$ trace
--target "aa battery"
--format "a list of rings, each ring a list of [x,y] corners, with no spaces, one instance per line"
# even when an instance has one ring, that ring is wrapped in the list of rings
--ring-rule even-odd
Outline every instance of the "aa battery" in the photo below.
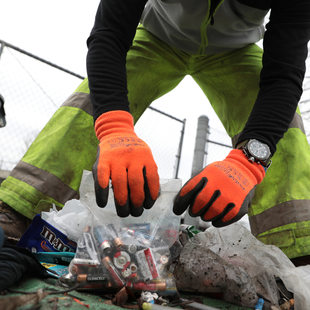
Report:
[[[123,244],[122,240],[118,237],[117,231],[114,225],[112,224],[107,224],[109,225],[96,226],[94,229],[94,236],[98,243],[100,248],[103,250],[106,250],[111,247],[111,241],[118,248],[120,248]]]
[[[76,279],[78,283],[79,282],[108,282],[108,278],[105,276],[94,275],[84,274],[79,274]]]
[[[112,238],[114,245],[118,248],[119,248],[124,245],[123,244],[122,240],[119,237],[116,229],[114,225],[113,224],[109,224],[107,225],[106,226],[107,230],[108,230],[110,235]]]
[[[169,257],[165,255],[161,255],[159,259],[160,263],[164,265],[166,265],[169,261]]]
[[[125,251],[119,251],[115,253],[113,257],[113,262],[116,268],[123,270],[127,268],[130,264],[131,260],[130,255]]]
[[[137,265],[135,263],[131,263],[128,268],[125,269],[121,272],[123,277],[128,280],[128,279],[133,280],[138,280],[138,272],[137,274],[138,269]]]
[[[106,229],[102,226],[97,226],[93,228],[94,236],[94,237],[97,242],[99,249],[105,254],[107,254],[111,252],[111,245],[108,239],[107,240],[108,236],[106,234]]]
[[[130,254],[125,251],[119,251],[114,254],[113,261],[115,267],[118,268],[122,276],[126,279],[131,278],[131,279],[136,278],[138,277],[137,270],[138,272],[138,267],[135,263],[130,260],[132,259],[130,255]]]
[[[73,274],[82,274],[91,272],[91,270],[100,266],[100,262],[97,260],[86,259],[80,258],[75,258],[71,261],[69,269]]]
[[[132,273],[136,273],[138,270],[138,268],[136,264],[133,263],[129,265],[131,266],[129,267]]]
[[[125,283],[117,270],[113,264],[110,258],[110,257],[107,256],[103,258],[102,261],[113,281],[117,287],[121,287],[124,286]]]
[[[164,291],[166,288],[166,282],[162,280],[163,281],[158,281],[154,283],[142,282],[128,282],[127,285],[129,287],[136,290],[151,291]]]
[[[144,280],[148,280],[155,279],[159,277],[159,275],[156,262],[151,248],[149,248],[139,251],[135,254],[136,259],[138,263],[139,272],[141,273]]]
[[[130,254],[135,254],[136,253],[138,248],[137,245],[133,244],[131,244],[127,246],[127,249]]]
[[[75,258],[71,261],[71,265],[72,264],[79,266],[96,267],[97,267],[101,264],[100,263],[98,260],[87,259],[81,258]]]

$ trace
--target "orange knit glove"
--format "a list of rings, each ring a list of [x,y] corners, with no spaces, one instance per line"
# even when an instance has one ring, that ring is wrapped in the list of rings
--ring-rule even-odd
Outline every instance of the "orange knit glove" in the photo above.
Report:
[[[120,217],[125,217],[130,214],[134,216],[140,216],[143,212],[144,208],[148,209],[152,207],[159,194],[159,178],[156,165],[153,158],[151,150],[145,142],[137,137],[134,131],[133,119],[131,113],[124,111],[110,111],[101,115],[95,122],[95,128],[96,134],[100,142],[99,144],[96,161],[93,167],[93,173],[95,184],[96,200],[99,207],[105,207],[108,199],[109,185],[109,180],[111,179],[117,213]]]
[[[241,149],[233,149],[223,161],[215,162],[207,166],[197,175],[189,180],[181,189],[175,198],[173,210],[175,214],[180,215],[189,207],[189,212],[190,216],[195,217],[200,216],[203,221],[212,221],[212,224],[217,227],[225,226],[239,220],[242,216],[246,214],[251,201],[254,195],[255,186],[263,180],[265,173],[263,166],[257,163],[250,162]]]

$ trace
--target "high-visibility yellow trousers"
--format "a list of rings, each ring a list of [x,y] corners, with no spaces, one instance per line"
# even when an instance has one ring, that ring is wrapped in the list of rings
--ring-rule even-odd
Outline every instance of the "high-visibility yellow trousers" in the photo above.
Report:
[[[127,56],[128,93],[131,111],[136,121],[153,101],[173,89],[187,75],[191,75],[206,95],[230,137],[234,143],[243,128],[251,111],[257,95],[262,54],[262,50],[255,44],[226,53],[214,55],[190,55],[167,45],[149,33],[141,25],[137,30],[133,45]],[[52,202],[61,208],[67,200],[79,197],[79,188],[83,170],[91,170],[96,154],[98,142],[93,129],[93,120],[87,79],[86,78],[76,90],[55,113],[37,137],[21,160],[0,187],[0,199],[21,213],[30,218],[44,210],[49,210]],[[263,182],[257,186],[255,196],[249,211],[249,217],[252,233],[264,243],[277,245],[291,258],[310,254],[310,151],[300,114],[297,110],[295,116],[288,130],[278,144],[276,152],[272,159],[272,163]]]

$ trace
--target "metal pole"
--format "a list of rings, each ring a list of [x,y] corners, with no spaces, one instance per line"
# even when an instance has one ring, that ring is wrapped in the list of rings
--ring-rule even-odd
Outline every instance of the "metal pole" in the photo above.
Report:
[[[1,58],[5,45],[6,44],[2,41],[0,41],[1,46],[0,47],[0,58]]]
[[[179,143],[178,152],[176,156],[176,164],[175,179],[179,178],[178,177],[179,168],[180,164],[182,148],[183,144],[184,136],[185,131],[186,119],[183,119],[183,123],[181,131],[180,141]]]
[[[212,143],[217,145],[229,148],[233,148],[231,147],[233,146],[225,144],[211,140],[207,139],[206,142]]]
[[[11,44],[8,43],[1,40],[0,41],[1,45],[11,48],[19,52],[35,59],[53,67],[65,72],[76,77],[81,79],[85,79],[86,78],[82,76],[66,69],[55,64],[45,60],[42,58],[32,54]]]
[[[206,148],[208,139],[209,131],[209,120],[207,116],[202,115],[198,118],[197,131],[196,136],[194,153],[192,167],[191,175],[192,177],[198,173],[202,170],[207,152]]]
[[[175,117],[167,113],[150,106],[149,105],[149,109],[161,114],[174,120],[182,123],[181,135],[180,138],[178,150],[176,157],[176,167],[174,175],[174,178],[178,179],[179,165],[180,167],[181,154],[183,145],[184,135],[185,131],[186,119],[181,120],[181,119]]]
[[[185,121],[183,120],[182,120],[171,115],[167,113],[157,109],[153,107],[149,106],[148,108],[159,113],[168,117],[182,123]]]
[[[198,119],[197,129],[196,136],[194,153],[192,167],[191,175],[192,177],[200,172],[203,168],[205,160],[207,143],[209,132],[209,120],[207,116],[202,115]],[[189,225],[193,225],[199,228],[200,224],[200,218],[198,217],[194,218],[190,216],[187,209],[184,218],[184,223]],[[206,226],[211,226],[209,225],[203,225]]]

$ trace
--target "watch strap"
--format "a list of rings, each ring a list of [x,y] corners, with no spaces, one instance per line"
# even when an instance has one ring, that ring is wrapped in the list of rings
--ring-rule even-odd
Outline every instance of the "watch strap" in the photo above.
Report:
[[[237,144],[236,148],[239,149],[241,149],[248,158],[250,161],[259,163],[267,169],[271,164],[271,156],[269,156],[266,160],[262,160],[257,158],[251,154],[250,153],[248,150],[247,146],[248,142],[252,139],[247,139]]]

